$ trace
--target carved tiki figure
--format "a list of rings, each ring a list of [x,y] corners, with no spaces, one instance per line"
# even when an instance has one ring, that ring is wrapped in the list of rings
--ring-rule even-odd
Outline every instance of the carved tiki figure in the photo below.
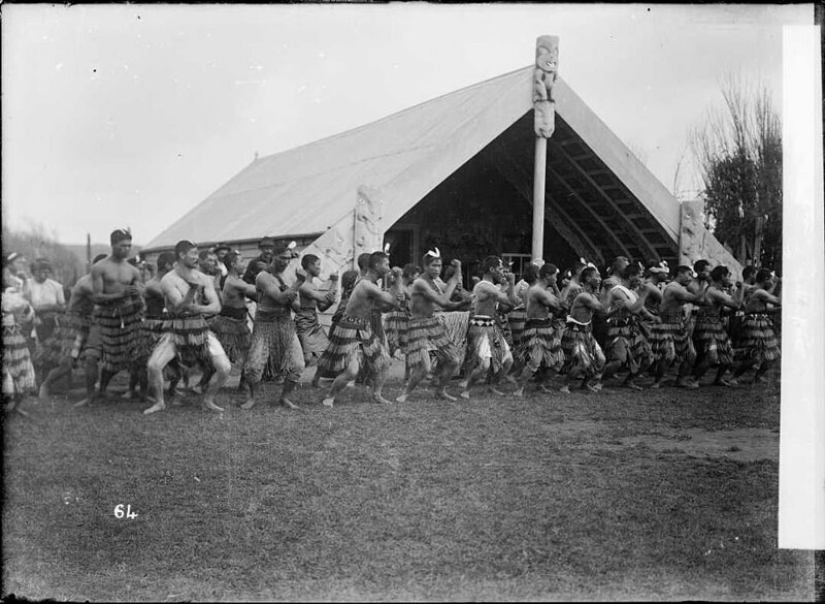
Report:
[[[557,77],[559,49],[559,40],[557,36],[542,36],[537,39],[536,54],[536,66],[534,71],[533,90],[533,97],[535,117],[534,126],[536,135],[546,138],[550,137],[554,131],[554,125],[555,101],[553,93],[553,89]]]

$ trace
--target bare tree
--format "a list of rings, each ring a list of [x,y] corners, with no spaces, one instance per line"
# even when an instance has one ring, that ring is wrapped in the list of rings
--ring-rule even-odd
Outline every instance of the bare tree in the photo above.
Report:
[[[723,107],[709,110],[704,124],[692,130],[690,138],[691,145],[703,183],[708,226],[720,241],[734,251],[740,263],[779,268],[781,262],[782,204],[782,164],[781,123],[770,93],[764,85],[753,88],[734,76],[728,75],[722,82]]]

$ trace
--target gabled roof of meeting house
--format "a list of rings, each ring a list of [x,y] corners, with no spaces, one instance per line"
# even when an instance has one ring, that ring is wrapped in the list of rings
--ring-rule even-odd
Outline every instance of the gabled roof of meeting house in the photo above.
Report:
[[[195,237],[200,243],[253,241],[265,236],[279,237],[319,235],[354,214],[356,191],[360,185],[381,189],[385,201],[383,224],[389,227],[457,169],[480,152],[485,152],[515,186],[532,188],[534,146],[532,88],[533,67],[526,67],[427,101],[361,127],[256,160],[150,242],[143,250],[170,248],[179,240]],[[560,77],[555,84],[556,131],[547,143],[546,215],[575,251],[588,258],[604,260],[619,254],[637,258],[679,257],[680,204]]]

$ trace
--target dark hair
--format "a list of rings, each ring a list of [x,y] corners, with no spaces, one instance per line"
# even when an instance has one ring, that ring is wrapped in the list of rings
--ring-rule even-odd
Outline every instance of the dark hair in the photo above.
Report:
[[[241,258],[241,253],[238,251],[231,250],[223,257],[223,262],[224,266],[228,269]]]
[[[616,274],[620,270],[619,267],[623,262],[627,262],[631,266],[630,259],[625,256],[616,256],[608,269],[611,275]]]
[[[747,280],[757,272],[755,266],[748,266],[743,269],[742,273],[742,277],[743,281]],[[770,271],[767,272],[770,274]]]
[[[697,275],[701,273],[710,265],[710,261],[704,259],[700,259],[695,262],[693,266],[693,270]]]
[[[552,276],[558,273],[558,267],[551,263],[545,263],[539,270],[538,274],[539,278],[544,279],[548,277]]]
[[[209,257],[211,255],[216,255],[211,251],[207,249],[205,250],[200,251],[198,256],[200,261],[202,261]]]
[[[98,254],[93,258],[92,263],[93,265],[102,260],[108,257],[108,255],[106,254]]]
[[[574,276],[577,272],[580,273],[587,265],[580,261],[576,261],[572,263],[572,264],[569,270],[570,276]]]
[[[163,252],[158,256],[156,265],[158,270],[159,271],[168,264],[173,264],[176,260],[175,255],[171,252]]]
[[[319,256],[312,254],[307,254],[302,257],[301,261],[301,265],[304,270],[308,270],[310,266],[319,260]]]
[[[369,267],[371,254],[366,252],[359,255],[357,259],[357,264],[360,270],[363,271]]]
[[[35,260],[33,267],[33,271],[36,271],[44,269],[51,271],[52,269],[52,264],[48,259],[44,257],[40,257]]]
[[[729,269],[723,265],[718,265],[711,271],[710,275],[711,281],[719,281],[730,273]]]
[[[423,272],[420,266],[418,266],[411,263],[405,265],[403,269],[403,276],[409,278],[413,277],[414,275],[419,274]]]
[[[622,273],[621,277],[626,280],[628,280],[641,274],[641,268],[636,264],[629,264]]]
[[[585,267],[582,271],[580,278],[583,283],[594,274],[599,274],[597,269],[593,267]]]
[[[755,281],[758,282],[764,282],[768,280],[772,277],[773,273],[772,269],[766,268],[761,268],[756,272],[756,276]],[[747,268],[752,268],[751,266]],[[744,278],[744,271],[743,276]]]
[[[132,235],[129,229],[128,228],[124,229],[117,229],[113,231],[110,235],[110,244],[113,246],[124,240],[132,240]]]
[[[534,284],[539,277],[539,269],[535,264],[531,263],[524,267],[522,274],[522,279],[529,284]]]
[[[502,261],[500,257],[493,255],[485,257],[481,264],[481,269],[485,275],[493,269],[498,267],[502,265]]]
[[[180,240],[175,246],[175,257],[177,261],[183,253],[184,255],[192,249],[197,247],[196,244],[188,240]]]
[[[350,270],[345,271],[341,277],[341,285],[343,290],[349,289],[353,287],[356,280],[358,279],[359,275],[358,271],[350,269]]]
[[[685,272],[693,274],[693,270],[690,266],[684,265],[679,265],[676,270],[676,274],[687,273]]]
[[[375,270],[380,263],[384,260],[390,257],[382,251],[377,251],[369,254],[369,262],[368,266],[370,270]]]

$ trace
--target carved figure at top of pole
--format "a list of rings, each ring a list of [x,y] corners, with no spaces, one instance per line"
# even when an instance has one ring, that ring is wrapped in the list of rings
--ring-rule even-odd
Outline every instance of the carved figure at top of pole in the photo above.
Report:
[[[534,125],[536,136],[548,138],[553,134],[554,130],[555,101],[553,93],[553,88],[557,78],[559,50],[559,38],[555,36],[539,36],[536,43],[536,66],[534,70],[533,89],[533,98],[535,118]]]

